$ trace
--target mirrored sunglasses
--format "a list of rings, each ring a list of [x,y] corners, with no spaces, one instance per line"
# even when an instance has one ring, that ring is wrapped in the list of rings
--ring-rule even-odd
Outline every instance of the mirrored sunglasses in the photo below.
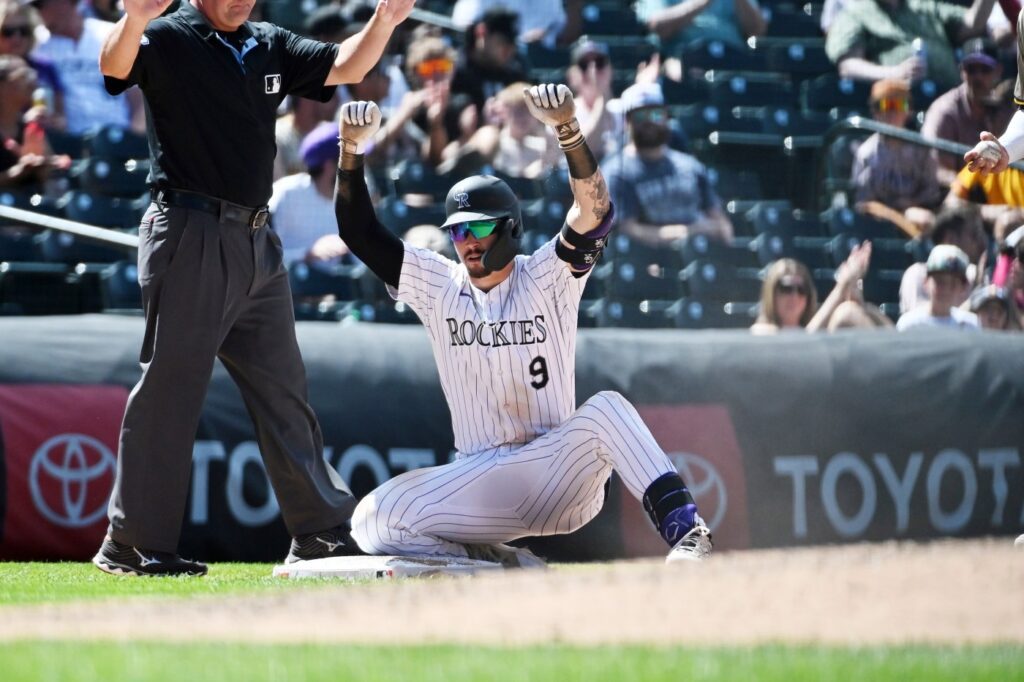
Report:
[[[894,112],[904,113],[909,111],[909,100],[902,98],[886,98],[876,102],[874,106],[876,110],[883,113]]]
[[[453,224],[448,228],[451,238],[455,242],[460,242],[465,241],[470,233],[478,240],[485,238],[493,233],[498,225],[499,219],[483,220],[471,221]]]
[[[452,60],[445,58],[436,58],[423,61],[416,65],[415,69],[418,76],[422,78],[427,79],[440,75],[446,75],[452,72],[454,65]]]

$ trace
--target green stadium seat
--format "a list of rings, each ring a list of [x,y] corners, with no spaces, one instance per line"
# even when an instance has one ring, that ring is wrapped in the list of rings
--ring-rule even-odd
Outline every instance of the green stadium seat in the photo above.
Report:
[[[146,137],[120,126],[108,125],[92,132],[85,137],[85,147],[89,156],[123,160],[148,158],[149,154],[148,143]]]

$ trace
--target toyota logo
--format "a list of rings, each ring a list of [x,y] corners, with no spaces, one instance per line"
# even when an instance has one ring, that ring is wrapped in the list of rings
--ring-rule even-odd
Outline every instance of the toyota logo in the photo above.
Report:
[[[94,438],[80,434],[62,434],[45,441],[33,455],[29,473],[29,482],[32,498],[37,510],[47,519],[57,525],[69,528],[80,528],[90,526],[105,515],[117,460],[105,444]]]
[[[677,452],[668,454],[694,498],[702,517],[713,532],[724,518],[728,504],[728,495],[724,480],[714,466],[704,458],[690,453]],[[706,516],[707,511],[713,511],[713,517]]]

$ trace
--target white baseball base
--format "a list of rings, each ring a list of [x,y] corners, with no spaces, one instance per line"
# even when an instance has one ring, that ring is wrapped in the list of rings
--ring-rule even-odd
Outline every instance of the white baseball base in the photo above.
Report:
[[[354,556],[350,557],[335,557],[304,561],[275,566],[272,576],[291,579],[314,578],[334,578],[351,580],[364,579],[381,579],[450,576],[470,576],[485,572],[503,570],[502,564],[493,562],[453,557],[372,556]]]

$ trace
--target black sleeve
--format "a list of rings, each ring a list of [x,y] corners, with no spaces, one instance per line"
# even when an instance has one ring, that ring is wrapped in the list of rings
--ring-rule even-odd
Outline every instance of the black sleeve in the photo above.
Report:
[[[302,37],[281,29],[284,42],[284,50],[286,57],[284,65],[284,92],[322,102],[328,102],[336,91],[336,86],[325,86],[325,82],[332,68],[339,50],[338,44],[326,43]]]
[[[364,170],[362,166],[352,170],[339,169],[335,195],[335,211],[339,229],[339,235],[351,251],[373,271],[384,282],[394,288],[398,289],[405,250],[403,242],[377,219],[365,181]]]

